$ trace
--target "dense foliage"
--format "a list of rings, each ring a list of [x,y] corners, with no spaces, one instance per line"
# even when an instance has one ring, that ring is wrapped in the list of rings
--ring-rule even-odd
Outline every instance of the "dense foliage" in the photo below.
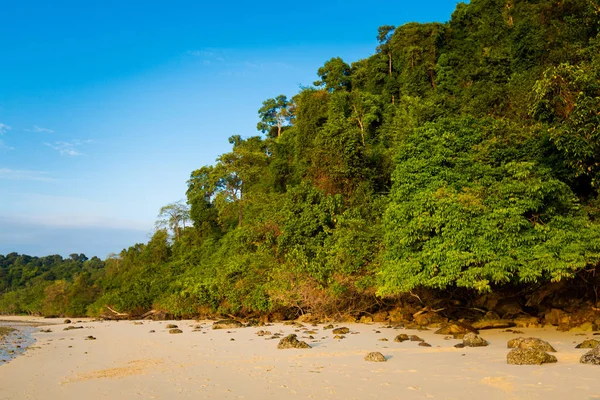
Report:
[[[133,314],[159,308],[175,316],[189,316],[204,312],[254,314],[271,312],[336,314],[371,311],[398,295],[422,288],[470,290],[481,294],[504,286],[565,280],[597,267],[600,260],[600,198],[600,6],[594,0],[477,0],[458,5],[449,22],[380,27],[376,35],[379,44],[374,55],[351,64],[334,57],[317,70],[318,81],[288,99],[284,94],[265,101],[259,110],[258,129],[264,136],[230,137],[232,151],[220,156],[214,164],[191,172],[186,200],[161,208],[156,232],[147,244],[137,244],[104,261],[77,256],[64,260],[58,256],[35,258],[13,254],[0,258],[0,312],[32,312],[56,315],[100,314],[107,308]]]

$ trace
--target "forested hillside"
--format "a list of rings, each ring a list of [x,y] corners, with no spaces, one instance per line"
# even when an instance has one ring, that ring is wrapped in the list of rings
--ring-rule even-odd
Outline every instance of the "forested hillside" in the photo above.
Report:
[[[462,306],[486,294],[518,293],[528,297],[528,306],[543,306],[548,288],[575,293],[580,300],[597,301],[600,237],[598,188],[600,183],[600,7],[594,0],[476,0],[458,5],[449,22],[379,27],[374,54],[352,64],[334,56],[317,70],[317,82],[295,94],[275,95],[260,106],[256,137],[231,136],[232,149],[211,164],[191,172],[185,201],[167,205],[161,210],[156,232],[147,244],[137,244],[104,261],[48,257],[37,259],[12,254],[0,259],[0,312],[62,315],[103,314],[107,308],[137,315],[153,309],[178,317],[212,313],[250,315],[276,313],[290,318],[305,313],[324,316],[361,316],[395,306],[405,295],[425,306],[444,298]]]

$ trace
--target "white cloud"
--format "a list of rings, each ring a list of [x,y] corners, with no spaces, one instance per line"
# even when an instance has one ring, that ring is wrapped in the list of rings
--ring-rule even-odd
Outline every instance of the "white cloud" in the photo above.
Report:
[[[214,63],[212,62],[222,63],[226,61],[225,55],[224,55],[223,51],[215,49],[208,49],[204,50],[196,50],[189,51],[185,54],[202,59],[204,65],[208,65]]]
[[[53,133],[56,131],[49,129],[45,128],[34,125],[33,129],[26,129],[24,130],[28,132],[41,133]]]
[[[55,180],[50,177],[48,172],[43,171],[25,170],[17,170],[6,168],[0,168],[0,179],[15,180],[41,181],[49,182]]]
[[[4,143],[1,139],[0,141],[0,150],[14,150],[14,148],[9,146],[5,144]]]
[[[1,123],[0,124],[0,135],[2,135],[6,133],[13,128],[5,124]]]
[[[62,141],[58,141],[53,143],[45,143],[45,145],[57,151],[64,156],[77,156],[84,155],[76,148],[78,148],[86,144],[93,143],[92,140],[73,140],[69,142]]]

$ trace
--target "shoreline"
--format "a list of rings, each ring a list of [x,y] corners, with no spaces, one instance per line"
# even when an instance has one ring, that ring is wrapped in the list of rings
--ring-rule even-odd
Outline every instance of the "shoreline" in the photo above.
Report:
[[[435,334],[430,330],[414,330],[389,327],[385,324],[333,324],[351,330],[342,340],[334,339],[334,334],[322,324],[306,324],[302,327],[277,323],[266,326],[212,330],[213,321],[139,321],[88,321],[72,324],[82,329],[62,330],[69,325],[57,323],[48,333],[34,332],[37,343],[11,362],[0,366],[0,385],[4,397],[13,400],[32,398],[77,399],[94,392],[93,398],[126,399],[136,397],[147,399],[188,398],[268,399],[295,398],[336,399],[389,398],[416,399],[428,398],[459,399],[467,396],[485,396],[487,400],[512,398],[541,399],[599,399],[600,385],[597,378],[600,366],[579,364],[579,358],[587,349],[575,349],[575,344],[584,340],[599,337],[589,333],[560,332],[550,328],[520,328],[522,335],[497,329],[480,331],[480,335],[491,343],[488,347],[459,349],[452,347],[461,341]],[[538,366],[506,365],[507,341],[520,336],[533,336],[549,341],[557,350],[558,363]],[[278,339],[256,335],[261,330],[284,335],[294,333],[311,345],[312,349],[277,349]],[[433,346],[421,347],[414,342],[393,342],[398,333],[416,334]],[[387,358],[385,364],[364,361],[365,354],[377,350]],[[177,325],[182,334],[169,334],[168,324]]]

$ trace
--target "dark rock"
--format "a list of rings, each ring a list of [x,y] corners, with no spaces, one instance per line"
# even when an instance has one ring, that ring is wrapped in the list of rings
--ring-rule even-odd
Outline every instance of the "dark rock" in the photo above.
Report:
[[[597,347],[600,342],[600,341],[593,339],[587,339],[589,340],[585,340],[581,343],[576,346],[576,348],[587,348],[592,349]]]
[[[183,331],[179,329],[170,329],[169,332],[171,334],[178,334],[183,333]]]
[[[257,336],[269,336],[273,334],[269,331],[259,330],[261,331],[256,332]]]
[[[335,327],[331,324],[328,325],[323,327],[324,330],[332,329]]]
[[[542,326],[540,323],[538,318],[534,316],[524,315],[520,315],[522,316],[517,317],[513,320],[516,325],[516,327],[523,328],[538,328]]]
[[[335,339],[336,339],[340,340],[345,338],[345,336],[343,335],[336,335],[332,338]]]
[[[84,339],[87,340],[95,340],[97,339],[93,336],[88,336]]]
[[[155,330],[150,330],[149,333],[155,333]]]
[[[546,352],[556,352],[556,350],[547,342],[543,340],[536,338],[525,338],[519,337],[521,338],[516,338],[508,341],[507,346],[508,348],[529,349],[537,349]]]
[[[73,325],[69,326],[63,329],[64,330],[66,331],[70,330],[79,329],[83,329],[83,326],[71,326]]]
[[[370,352],[364,357],[365,361],[376,362],[386,362],[387,360],[383,355],[382,353],[378,352]]]
[[[70,319],[66,319],[62,322],[65,324],[70,324],[71,322],[71,320]]]
[[[546,363],[553,363],[557,362],[557,358],[555,356],[547,354],[546,352],[538,348],[515,348],[509,352],[507,356],[507,363],[514,365],[540,365]]]
[[[455,344],[454,347],[457,348],[463,348],[465,347],[464,343],[457,343],[459,344]]]
[[[291,334],[281,339],[277,347],[279,349],[288,349],[292,348],[303,349],[311,348],[311,346],[307,344],[307,343],[303,341],[299,341],[296,334]]]
[[[466,347],[481,347],[488,346],[489,343],[485,340],[476,334],[472,332],[471,332],[464,334],[463,341],[463,345]]]
[[[394,339],[395,342],[401,342],[409,340],[409,338],[407,334],[398,334]]]
[[[425,340],[415,335],[410,335],[409,338],[410,341],[418,341],[422,342]]]
[[[231,319],[225,319],[227,320],[222,320],[214,322],[212,328],[213,329],[231,329],[240,328],[244,326],[243,324],[235,320]]]
[[[430,326],[435,327],[440,326],[448,322],[448,318],[443,317],[436,313],[432,311],[420,314],[414,317],[414,321],[419,327],[426,326]]]
[[[45,333],[50,333],[53,331],[50,329],[41,329],[40,332]]]
[[[586,364],[599,365],[600,365],[600,346],[598,346],[581,356],[580,363]]]
[[[332,333],[335,334],[348,334],[350,330],[346,327],[341,327],[339,328],[333,329]]]
[[[379,341],[383,341],[387,342],[389,340],[386,338],[381,338],[377,340]]]
[[[546,312],[544,316],[544,320],[547,325],[551,325],[556,326],[568,324],[570,320],[570,316],[565,311],[558,309],[554,308]]]
[[[174,329],[178,328],[178,326],[174,324],[167,324],[166,327],[168,329]]]
[[[427,347],[432,347],[431,345],[425,342],[419,342],[418,346]]]

